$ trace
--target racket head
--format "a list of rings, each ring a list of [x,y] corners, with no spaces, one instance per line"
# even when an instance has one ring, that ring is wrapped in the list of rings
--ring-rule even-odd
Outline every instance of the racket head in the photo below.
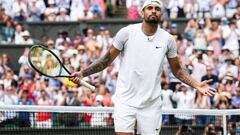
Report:
[[[45,76],[53,78],[58,77],[70,77],[70,73],[67,69],[63,64],[57,55],[52,51],[45,46],[40,44],[34,44],[30,49],[28,56],[28,60],[31,67],[39,73]]]

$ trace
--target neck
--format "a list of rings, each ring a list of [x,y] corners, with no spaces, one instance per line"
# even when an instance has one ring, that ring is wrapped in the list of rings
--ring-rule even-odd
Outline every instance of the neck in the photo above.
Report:
[[[158,24],[149,23],[143,22],[142,25],[142,30],[145,35],[150,36],[154,35],[157,30],[158,26]]]

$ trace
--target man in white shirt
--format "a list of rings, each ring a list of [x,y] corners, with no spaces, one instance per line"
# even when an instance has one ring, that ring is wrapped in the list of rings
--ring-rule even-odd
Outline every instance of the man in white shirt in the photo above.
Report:
[[[173,100],[177,102],[177,108],[184,109],[192,109],[194,105],[195,93],[194,91],[191,91],[189,87],[184,84],[180,87],[179,91],[174,92],[173,96],[172,97]],[[181,125],[184,124],[192,124],[192,122],[193,116],[191,115],[177,114],[175,115],[177,124]]]
[[[101,71],[111,64],[118,55],[121,55],[120,62],[121,62],[117,81],[116,91],[113,97],[114,106],[114,123],[116,135],[134,135],[134,127],[137,120],[137,131],[142,135],[154,135],[159,134],[161,125],[161,88],[160,81],[164,57],[167,56],[170,67],[174,75],[179,79],[205,95],[213,95],[214,93],[207,84],[210,80],[203,82],[198,82],[194,79],[186,72],[181,67],[177,55],[177,45],[172,35],[160,28],[159,22],[161,21],[163,5],[160,0],[146,0],[142,7],[141,14],[143,18],[143,22],[141,23],[130,25],[121,29],[117,34],[113,42],[113,46],[109,48],[106,54],[100,59],[81,71],[73,73],[71,80],[76,83],[79,83],[82,78]]]

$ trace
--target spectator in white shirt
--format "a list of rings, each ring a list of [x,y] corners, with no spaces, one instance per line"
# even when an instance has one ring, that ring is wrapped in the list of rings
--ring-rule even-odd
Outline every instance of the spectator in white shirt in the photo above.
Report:
[[[212,0],[197,0],[198,10],[198,17],[209,17],[210,15],[211,1]]]
[[[55,21],[56,20],[56,16],[57,16],[59,10],[58,9],[55,4],[55,0],[49,0],[48,3],[49,7],[47,7],[44,13],[45,15],[45,21]]]
[[[27,3],[23,0],[15,0],[12,6],[12,9],[14,20],[19,21],[23,21],[27,19],[27,12],[28,14],[27,9]]]
[[[84,9],[84,8],[88,8],[86,7],[85,7],[82,1],[83,0],[72,0],[70,10],[70,17],[71,21],[77,21],[78,19],[79,14],[78,16],[79,12],[80,11]]]
[[[189,86],[188,86],[184,84],[178,89],[180,90],[176,91],[175,91],[172,97],[173,100],[177,102],[177,108],[180,109],[192,109],[194,107],[195,91],[192,91]],[[192,115],[176,114],[175,116],[177,124],[192,124],[193,117]]]
[[[172,101],[173,92],[170,88],[169,90],[169,85],[167,83],[163,83],[162,86],[163,86],[162,93],[162,109],[171,109],[173,108]],[[163,120],[162,118],[163,124],[165,124],[169,123],[169,115],[163,115]]]
[[[56,5],[59,9],[63,8],[66,9],[66,13],[68,14],[70,9],[70,2],[73,0],[56,0]],[[78,0],[80,1],[82,0]]]
[[[240,36],[240,32],[236,25],[236,23],[232,21],[231,22],[230,20],[228,29],[226,28],[227,29],[222,29],[223,33],[223,37],[225,40],[225,42],[224,47],[228,48],[232,53],[235,56],[233,57],[238,57],[239,55],[239,44],[238,40]]]
[[[94,18],[94,14],[91,12],[92,11],[87,8],[83,9],[85,10],[80,11],[78,15],[78,19],[79,21],[88,20],[93,20]]]
[[[18,97],[16,93],[16,84],[14,81],[10,86],[6,87],[3,103],[5,104],[3,105],[16,105],[18,100]],[[16,116],[17,116],[16,112],[7,112],[5,113],[4,114],[6,119],[0,123],[0,127],[3,127],[8,124],[13,124],[17,125],[17,123]]]
[[[212,16],[212,18],[221,18],[225,16],[225,10],[223,5],[218,1],[219,2],[214,3],[212,6],[211,12]]]
[[[21,25],[19,24],[18,23],[15,27],[15,35],[14,33],[15,37],[14,42],[16,44],[21,44],[19,43],[24,40],[23,39],[21,32],[22,34],[23,29]]]
[[[71,16],[67,15],[67,10],[64,8],[60,8],[59,13],[60,14],[56,17],[56,21],[70,21],[70,17]]]

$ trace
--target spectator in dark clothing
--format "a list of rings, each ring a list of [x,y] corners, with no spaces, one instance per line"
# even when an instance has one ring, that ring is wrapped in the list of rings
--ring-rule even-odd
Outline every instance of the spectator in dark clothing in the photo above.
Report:
[[[30,117],[30,113],[28,112],[19,112],[18,119],[18,123],[19,127],[29,127],[31,126]],[[34,104],[33,100],[28,97],[28,90],[22,90],[24,91],[20,91],[19,96],[20,94],[20,98],[17,103],[19,105],[34,105]]]
[[[212,79],[212,80],[209,84],[211,87],[216,88],[216,84],[218,81],[218,77],[217,76],[213,74],[213,68],[209,66],[207,68],[207,74],[202,77],[201,80],[202,81]]]

